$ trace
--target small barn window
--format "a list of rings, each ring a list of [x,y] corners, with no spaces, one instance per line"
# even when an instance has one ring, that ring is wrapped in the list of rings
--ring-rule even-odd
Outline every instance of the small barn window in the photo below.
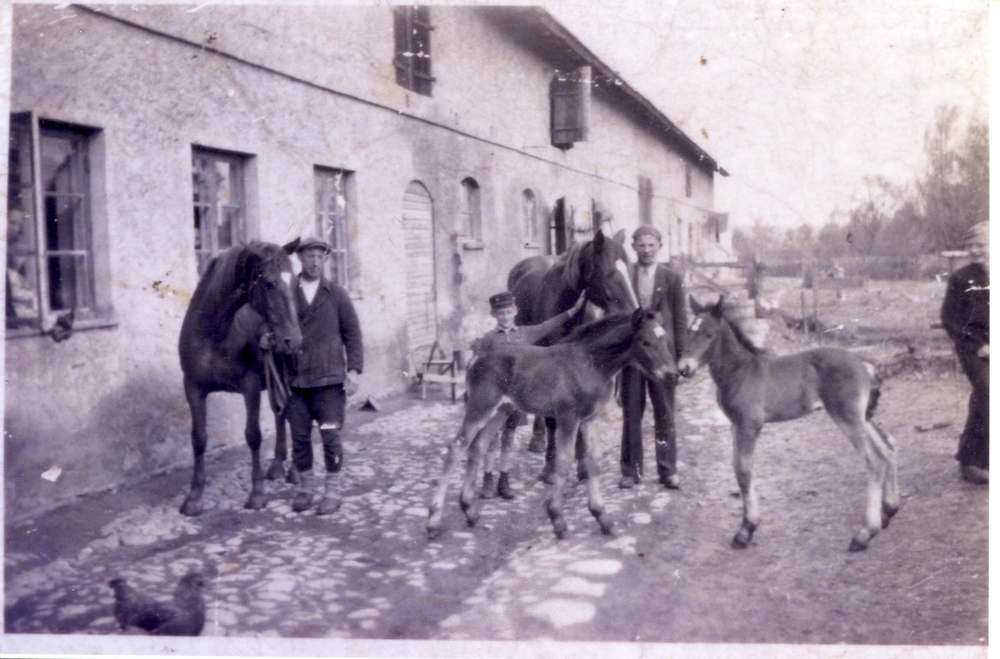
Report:
[[[404,88],[422,95],[431,96],[433,84],[435,80],[431,73],[431,32],[433,28],[430,21],[430,7],[412,5],[394,7],[394,28],[395,56],[393,61],[396,71],[396,82]]]
[[[8,160],[6,307],[6,329],[47,330],[57,315],[73,309],[76,321],[100,320],[99,316],[110,316],[109,305],[97,305],[95,262],[92,218],[91,145],[100,131],[40,119],[26,113],[11,115]],[[98,306],[106,307],[106,313],[99,314]]]
[[[480,191],[479,185],[472,177],[463,180],[461,184],[462,190],[462,233],[466,240],[465,247],[482,247],[482,233]]]
[[[540,238],[539,234],[537,202],[533,190],[527,189],[522,192],[522,213],[524,242],[526,247],[536,248],[539,247]]]
[[[590,109],[591,87],[591,70],[588,65],[573,71],[556,71],[550,85],[551,119],[551,139],[553,146],[562,149],[570,149],[575,142],[587,141],[588,136],[588,128]]]
[[[348,211],[349,179],[352,173],[337,169],[327,168],[316,166],[314,170],[314,182],[316,199],[317,225],[319,235],[329,242],[332,248],[331,256],[327,261],[326,277],[331,281],[345,288],[349,288],[349,222]]]
[[[244,162],[240,156],[194,147],[193,152],[193,203],[195,246],[198,262],[198,273],[202,274],[210,260],[223,251],[246,239],[245,219],[246,215],[243,174]]]
[[[692,184],[693,174],[692,167],[690,163],[685,163],[685,196],[690,198],[692,195]]]
[[[652,215],[652,207],[653,191],[652,180],[644,176],[640,176],[638,181],[639,215],[640,223],[645,224],[652,224],[653,220]]]

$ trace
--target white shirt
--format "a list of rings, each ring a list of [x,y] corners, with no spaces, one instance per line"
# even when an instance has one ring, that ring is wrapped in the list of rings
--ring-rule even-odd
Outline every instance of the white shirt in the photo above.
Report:
[[[651,307],[654,290],[654,279],[656,264],[653,264],[647,267],[638,266],[637,279],[637,293],[641,307],[647,308]]]
[[[321,279],[318,278],[312,282],[300,278],[300,284],[304,297],[309,304],[312,304],[318,290]]]

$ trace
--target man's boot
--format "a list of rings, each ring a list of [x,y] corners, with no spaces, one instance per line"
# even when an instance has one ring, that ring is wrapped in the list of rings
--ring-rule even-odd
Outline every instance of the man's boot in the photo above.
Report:
[[[480,499],[494,499],[497,495],[497,481],[494,473],[488,471],[484,473],[483,485],[480,494]]]
[[[509,483],[509,476],[508,472],[500,472],[498,484],[498,495],[504,499],[509,500],[516,498],[512,490]]]
[[[300,481],[295,496],[293,500],[292,507],[295,512],[302,512],[307,510],[311,507],[313,494],[312,491],[312,470],[299,472],[299,477]]]
[[[337,473],[328,473],[325,478],[324,495],[317,508],[317,515],[325,515],[332,514],[338,511],[341,505],[341,500],[338,490]]]

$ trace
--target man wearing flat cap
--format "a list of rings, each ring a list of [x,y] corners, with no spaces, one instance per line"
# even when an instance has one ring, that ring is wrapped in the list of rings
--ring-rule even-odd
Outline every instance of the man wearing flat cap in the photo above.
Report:
[[[956,457],[959,462],[961,477],[968,482],[979,485],[987,485],[989,479],[989,228],[987,221],[971,226],[965,236],[965,245],[972,262],[950,275],[941,312],[942,325],[954,343],[958,359],[972,386],[967,421],[960,438]]]
[[[564,334],[573,323],[574,316],[580,311],[586,302],[586,296],[582,294],[572,308],[538,325],[524,326],[515,325],[514,321],[518,311],[513,294],[509,290],[493,295],[489,298],[491,316],[498,322],[496,328],[488,332],[474,343],[473,350],[478,357],[504,345],[515,344],[535,344],[551,335],[556,336]],[[499,467],[499,478],[491,471],[492,451],[487,451],[487,462],[482,493],[482,498],[492,498],[499,494],[502,498],[510,499],[514,497],[509,484],[509,466],[503,463]],[[521,412],[515,412],[508,419],[502,432],[501,442],[508,444],[521,420]]]
[[[337,481],[343,458],[339,433],[343,425],[346,396],[355,392],[357,378],[363,368],[362,334],[357,314],[346,290],[327,279],[323,274],[325,262],[331,250],[330,245],[319,238],[309,237],[301,241],[297,250],[302,266],[294,291],[303,340],[301,351],[296,354],[289,383],[290,391],[287,413],[291,429],[294,467],[302,478],[292,504],[296,513],[311,509],[313,496],[313,455],[310,437],[314,419],[318,424],[322,440],[326,474],[324,494],[317,508],[317,515],[331,514],[340,508]]]

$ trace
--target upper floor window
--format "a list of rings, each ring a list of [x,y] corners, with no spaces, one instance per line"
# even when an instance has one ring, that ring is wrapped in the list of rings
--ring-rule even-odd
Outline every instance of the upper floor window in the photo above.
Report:
[[[430,20],[430,7],[412,5],[394,7],[395,56],[393,61],[396,71],[396,82],[407,89],[426,96],[431,96],[432,87],[435,80],[431,72],[431,46],[430,39],[432,27]]]
[[[691,163],[685,162],[685,197],[692,197],[692,185],[693,173]]]
[[[326,275],[329,280],[348,289],[349,261],[348,243],[349,237],[348,200],[348,180],[352,173],[341,170],[316,166],[314,170],[314,180],[316,200],[317,224],[319,235],[326,239],[333,248],[327,263]]]
[[[639,219],[641,224],[652,224],[653,220],[652,215],[652,209],[653,189],[652,180],[644,176],[640,176],[638,184],[639,210]]]
[[[246,210],[244,190],[244,159],[239,156],[196,147],[192,149],[193,161],[193,202],[195,242],[199,274],[203,273],[206,266],[214,256],[246,239]]]
[[[476,246],[482,244],[482,232],[480,198],[480,189],[478,183],[470,177],[463,180],[461,184],[462,188],[462,232],[465,238],[467,246]]]
[[[26,113],[11,115],[9,143],[6,297],[6,326],[8,330],[24,329],[48,331],[57,317],[73,310],[75,321],[96,319],[100,308],[110,310],[110,304],[99,304],[96,293],[90,160],[91,142],[99,131],[40,119]]]
[[[561,149],[570,149],[575,142],[587,141],[591,98],[591,68],[587,65],[573,71],[556,71],[550,86],[550,99],[551,141],[553,145]]]
[[[524,242],[526,247],[538,247],[540,242],[537,202],[533,191],[529,189],[525,189],[522,194],[521,204]]]

